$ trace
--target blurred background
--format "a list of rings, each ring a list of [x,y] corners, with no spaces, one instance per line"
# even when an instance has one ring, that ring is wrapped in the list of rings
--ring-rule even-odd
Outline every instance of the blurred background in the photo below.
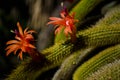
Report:
[[[80,0],[73,0],[72,4],[66,0],[0,0],[0,80],[3,80],[21,61],[17,58],[17,54],[15,57],[13,54],[11,54],[8,56],[4,55],[6,54],[5,47],[6,49],[6,43],[9,39],[10,40],[14,39],[15,34],[10,32],[12,30],[18,29],[17,28],[16,23],[19,21],[23,28],[24,30],[26,26],[28,26],[32,29],[36,30],[37,32],[37,34],[35,34],[36,44],[37,49],[40,51],[41,51],[46,48],[52,45],[54,41],[54,29],[52,25],[46,25],[46,24],[49,20],[48,18],[51,16],[59,16],[59,13],[61,9],[61,2],[65,1],[64,2],[64,5],[70,9],[73,5],[77,3]],[[91,12],[88,16],[99,15],[99,16],[97,19],[101,17],[102,15],[101,11],[101,7],[102,7],[107,4],[112,2],[114,4],[113,0],[105,0],[104,2],[97,6],[95,10]],[[103,15],[106,9],[106,8],[103,9]],[[85,26],[87,25],[83,23],[84,27]],[[91,22],[86,23],[89,25],[90,23]],[[114,0],[117,1],[119,2],[119,0]]]

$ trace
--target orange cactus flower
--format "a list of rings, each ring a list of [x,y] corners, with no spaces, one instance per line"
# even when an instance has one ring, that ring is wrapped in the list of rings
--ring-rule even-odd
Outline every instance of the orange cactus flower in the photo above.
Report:
[[[6,56],[7,55],[8,57],[9,54],[13,52],[15,55],[17,51],[18,53],[19,51],[18,57],[22,60],[23,59],[22,55],[24,51],[25,54],[26,52],[29,53],[31,49],[35,49],[36,48],[32,43],[34,40],[34,36],[33,38],[32,33],[36,33],[35,32],[34,30],[28,30],[28,28],[27,28],[23,31],[21,26],[19,22],[17,23],[18,31],[16,30],[13,32],[16,34],[15,39],[17,40],[11,40],[6,43],[8,46],[5,50],[7,50]]]
[[[74,13],[71,15],[69,15],[67,10],[65,7],[65,9],[61,11],[60,16],[61,14],[61,18],[55,17],[51,17],[48,19],[53,20],[47,23],[48,24],[52,24],[56,26],[58,26],[56,30],[55,29],[55,34],[60,32],[62,28],[65,28],[64,31],[65,36],[66,35],[67,38],[70,33],[70,35],[72,40],[75,40],[76,36],[76,31],[75,22],[78,22],[78,20],[74,19],[74,17],[75,13]]]

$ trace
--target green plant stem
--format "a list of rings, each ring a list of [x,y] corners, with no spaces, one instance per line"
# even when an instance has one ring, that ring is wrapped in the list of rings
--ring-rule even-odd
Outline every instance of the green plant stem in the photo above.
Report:
[[[114,23],[114,25],[103,27],[105,26],[101,27],[103,26],[97,27],[93,27],[83,31],[80,31],[77,35],[77,40],[76,44],[71,44],[69,40],[60,42],[61,43],[57,43],[53,46],[47,49],[42,52],[45,56],[46,53],[46,60],[41,63],[37,64],[39,63],[34,63],[30,60],[28,59],[27,63],[25,60],[21,65],[19,65],[17,69],[14,69],[16,70],[12,72],[12,74],[5,80],[20,80],[29,79],[27,80],[31,79],[34,80],[42,73],[50,69],[55,68],[55,67],[60,65],[62,61],[72,53],[77,50],[85,47],[97,47],[114,44],[120,43],[120,24],[118,25],[119,24],[115,25]],[[30,76],[33,75],[35,76]]]
[[[81,0],[70,10],[70,14],[72,14],[74,11],[75,15],[75,19],[78,19],[79,21],[80,22],[76,23],[76,27],[78,27],[81,22],[89,12],[93,10],[95,7],[97,5],[104,0]],[[57,34],[55,38],[55,43],[66,39],[65,36],[64,32],[62,30],[61,33]]]
[[[87,79],[88,80],[120,80],[120,59],[118,60],[116,60],[111,63],[107,64],[103,66],[95,72],[90,75]]]
[[[105,15],[104,18],[100,19],[96,24],[95,26],[98,27],[96,26],[100,27],[98,26],[102,26],[106,25],[104,26],[108,25],[108,26],[112,24],[119,24],[120,22],[120,5],[118,5],[110,9],[109,10]]]
[[[116,59],[119,59],[120,55],[120,45],[115,45],[117,46],[114,46],[104,50],[96,55],[96,56],[93,57],[83,64],[76,70],[73,76],[73,80],[84,80],[90,75],[91,75],[92,72],[94,72],[102,66],[108,63],[112,62]]]
[[[72,75],[72,74],[77,66],[81,63],[82,63],[82,62],[86,56],[90,54],[92,50],[96,49],[91,47],[89,48],[82,49],[80,50],[75,52],[67,58],[65,60],[62,64],[60,68],[55,74],[52,80],[70,80]]]
[[[81,20],[85,18],[85,17],[90,11],[94,9],[96,5],[100,4],[99,3],[103,1],[104,0],[80,0],[78,4],[77,4],[71,9],[70,14],[74,12],[77,13],[75,15],[75,19],[77,19],[81,21]]]

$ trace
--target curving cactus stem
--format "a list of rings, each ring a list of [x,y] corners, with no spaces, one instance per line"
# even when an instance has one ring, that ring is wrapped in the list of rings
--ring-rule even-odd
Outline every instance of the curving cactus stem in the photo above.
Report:
[[[105,16],[105,17],[99,20],[96,24],[89,28],[87,28],[84,30],[78,31],[77,35],[76,33],[77,38],[76,43],[72,43],[71,44],[70,39],[68,39],[57,42],[52,46],[50,48],[46,49],[41,52],[44,56],[45,54],[45,58],[42,62],[38,63],[34,63],[31,59],[32,58],[27,58],[26,60],[22,61],[22,63],[10,74],[6,80],[35,80],[43,73],[49,70],[61,65],[72,69],[72,72],[74,72],[75,68],[78,67],[79,61],[75,64],[78,66],[71,66],[72,62],[76,61],[79,56],[83,56],[80,59],[80,63],[83,58],[87,56],[79,52],[79,51],[84,53],[89,54],[89,48],[91,52],[91,49],[99,47],[115,45],[112,47],[110,47],[106,49],[104,47],[104,50],[100,52],[86,62],[83,61],[83,64],[75,71],[73,79],[76,80],[84,80],[84,78],[87,78],[90,74],[98,69],[102,66],[106,65],[107,63],[112,62],[116,59],[119,59],[120,55],[120,44],[119,46],[120,40],[120,6],[117,6],[109,11]],[[76,13],[76,18],[80,20],[81,20],[98,4],[103,0],[81,0],[71,11],[70,13],[75,11]],[[61,63],[65,60],[70,60],[71,62],[67,61],[69,62],[67,64]],[[67,58],[71,55],[72,56],[74,56],[69,59]],[[69,71],[70,70],[64,69],[67,71]],[[52,78],[55,80],[56,80],[56,78]],[[69,74],[72,75],[72,73]],[[65,72],[67,73],[69,72]],[[60,77],[59,75],[58,77]],[[69,77],[68,75],[67,77]]]
[[[95,72],[90,75],[87,79],[88,80],[120,80],[120,59],[116,60],[111,63],[107,64],[104,66],[103,66]]]
[[[73,76],[73,80],[84,80],[88,77],[90,76],[88,75],[92,75],[90,74],[94,72],[102,66],[106,65],[106,64],[111,62],[115,60],[115,59],[119,59],[120,55],[120,46],[118,43],[118,45],[111,47],[102,51],[95,56],[93,57],[89,60],[80,66],[75,72]]]

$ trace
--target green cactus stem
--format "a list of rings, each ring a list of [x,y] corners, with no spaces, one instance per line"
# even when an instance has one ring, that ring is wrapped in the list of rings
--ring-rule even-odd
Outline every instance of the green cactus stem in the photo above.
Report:
[[[95,6],[99,4],[99,3],[103,1],[104,0],[80,0],[78,4],[77,4],[71,9],[70,14],[73,12],[77,13],[75,15],[75,19],[78,19],[79,21],[83,20],[86,15],[92,10],[96,7]]]
[[[90,59],[86,62],[80,66],[79,67],[75,72],[73,76],[73,80],[85,80],[90,74],[94,72],[102,66],[103,66],[108,63],[112,62],[116,59],[119,59],[120,57],[120,45],[116,45],[116,46],[111,47],[107,49],[106,49],[99,53],[95,56]]]
[[[79,25],[88,13],[94,9],[96,5],[97,5],[104,0],[81,0],[70,10],[70,14],[75,13],[75,19],[78,19],[80,21],[76,23],[76,27],[80,26]],[[56,35],[55,39],[55,43],[66,39],[65,37],[66,37],[63,31],[60,32],[60,33]]]
[[[90,54],[92,50],[96,49],[91,47],[89,48],[82,49],[76,52],[75,52],[67,58],[65,60],[62,64],[60,68],[55,74],[52,80],[70,80],[73,72],[74,72],[75,68],[79,65],[78,64],[82,63],[82,62],[86,56]]]
[[[120,23],[120,5],[118,5],[110,9],[109,10],[105,15],[104,18],[100,19],[96,24],[96,28],[98,26],[102,26],[106,25],[104,26],[108,25],[108,26],[112,24]]]
[[[88,80],[120,80],[120,60],[117,60],[113,62],[105,65],[106,66],[103,66],[95,72],[90,75],[87,79]]]
[[[53,46],[49,48],[42,52],[44,55],[47,54],[46,59],[46,60],[42,62],[44,63],[38,64],[34,63],[30,60],[27,61],[29,62],[25,62],[25,61],[20,65],[18,67],[7,79],[8,80],[14,80],[12,79],[20,80],[24,80],[26,78],[35,80],[33,79],[35,79],[42,73],[48,70],[60,65],[62,61],[72,53],[77,50],[84,47],[88,47],[95,46],[95,47],[100,46],[98,47],[107,45],[120,43],[120,24],[114,24],[114,25],[103,27],[105,26],[101,27],[103,26],[97,27],[93,27],[86,30],[82,31],[77,34],[77,40],[76,44],[71,44],[69,40],[60,42],[61,43],[57,43]],[[33,76],[30,75],[35,75]]]
[[[67,57],[76,51],[80,49],[81,49],[89,47],[100,47],[113,44],[117,44],[120,43],[120,24],[118,23],[114,24],[110,23],[109,27],[107,24],[109,24],[109,20],[111,21],[116,19],[117,21],[115,22],[119,21],[119,15],[113,15],[114,12],[112,12],[111,15],[107,15],[110,16],[114,16],[108,19],[106,17],[106,20],[108,20],[103,23],[100,21],[99,24],[102,23],[103,25],[96,26],[96,25],[92,27],[85,30],[81,31],[77,33],[77,40],[75,44],[73,44],[69,41],[71,40],[64,40],[58,43],[56,43],[51,47],[41,52],[41,53],[45,55],[45,60],[40,62],[43,62],[41,63],[35,63],[29,58],[25,60],[10,74],[6,80],[34,80],[38,77],[44,72],[48,70],[57,67],[55,66],[60,66],[60,65],[64,60]],[[118,9],[115,13],[116,14],[120,12]],[[105,20],[104,18],[100,20],[103,20]],[[118,18],[113,18],[116,17]]]

